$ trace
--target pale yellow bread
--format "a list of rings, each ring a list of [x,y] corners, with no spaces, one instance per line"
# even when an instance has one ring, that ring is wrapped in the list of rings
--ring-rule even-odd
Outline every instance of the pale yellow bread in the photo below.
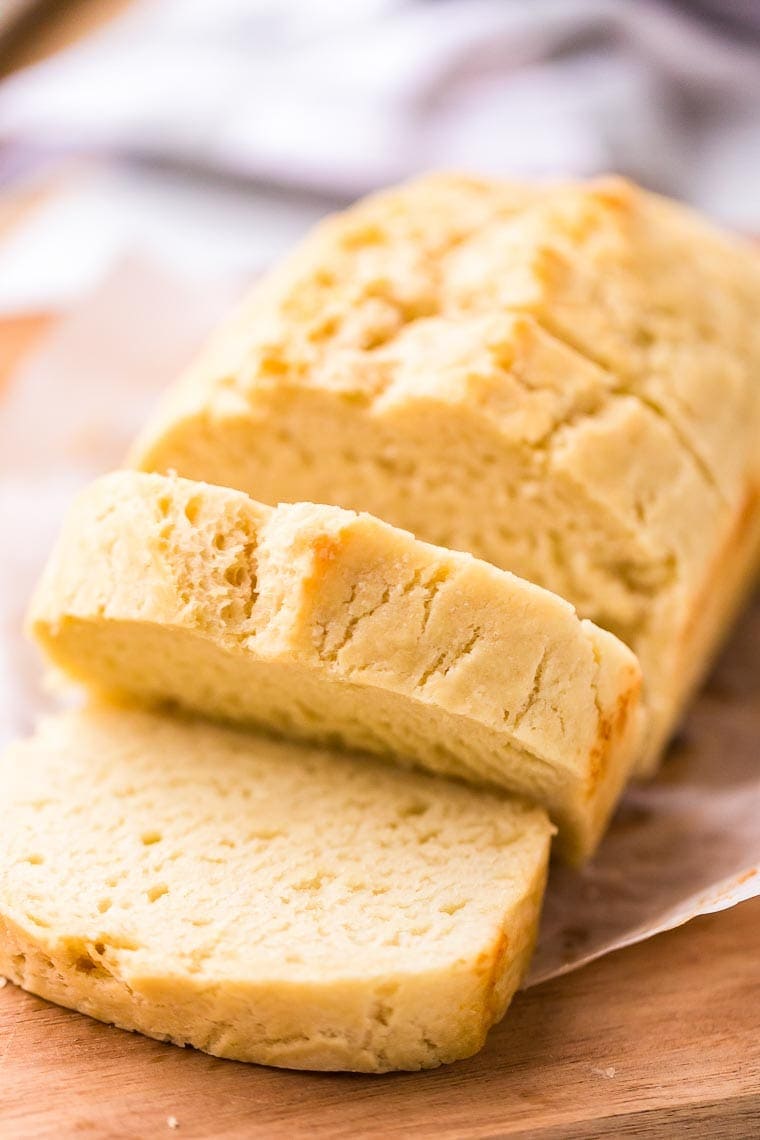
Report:
[[[79,495],[30,608],[29,628],[55,664],[72,677],[108,693],[126,693],[151,702],[169,701],[213,717],[265,726],[281,734],[357,748],[484,785],[500,786],[544,804],[560,828],[560,851],[576,862],[592,853],[631,769],[639,736],[639,668],[633,653],[613,636],[578,618],[571,605],[551,593],[464,554],[431,546],[370,516],[308,503],[270,509],[231,489],[124,470],[98,480]]]
[[[553,590],[634,648],[643,665],[649,726],[642,767],[652,767],[754,573],[760,541],[760,260],[755,250],[721,233],[684,208],[616,179],[536,187],[439,174],[381,194],[324,223],[282,267],[261,282],[168,397],[132,452],[133,464],[242,488],[266,503],[312,499],[370,512],[429,541],[467,551]]]
[[[10,746],[0,765],[0,973],[40,996],[111,1023],[230,1058],[292,1068],[382,1071],[426,1068],[474,1054],[504,1011],[526,968],[536,934],[552,828],[542,810],[421,774],[395,772],[385,765],[210,725],[127,709],[98,708],[49,719],[32,739]]]

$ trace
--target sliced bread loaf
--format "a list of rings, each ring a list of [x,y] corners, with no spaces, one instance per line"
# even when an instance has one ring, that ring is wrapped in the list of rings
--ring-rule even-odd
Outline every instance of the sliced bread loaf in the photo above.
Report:
[[[307,503],[267,508],[235,490],[123,470],[95,482],[76,501],[31,607],[30,628],[55,664],[72,677],[104,691],[175,703],[217,718],[267,726],[282,734],[359,748],[449,775],[518,792],[546,805],[560,828],[560,848],[572,861],[588,857],[597,842],[632,765],[638,734],[639,669],[633,654],[610,634],[578,618],[568,602],[471,556],[430,546],[370,516]]]
[[[470,1055],[480,1047],[490,1026],[501,1017],[524,971],[536,934],[552,830],[542,810],[420,774],[394,772],[385,765],[131,709],[100,708],[48,720],[34,738],[10,747],[0,765],[0,974],[42,997],[116,1025],[225,1057],[292,1068],[381,1071],[430,1067]]]
[[[255,290],[169,397],[133,451],[134,464],[242,488],[267,503],[312,499],[370,512],[431,542],[467,551],[549,588],[633,647],[642,662],[649,719],[648,766],[655,761],[752,575],[760,545],[760,260],[755,251],[712,228],[685,209],[617,180],[534,188],[454,176],[434,176],[377,196],[322,225],[297,253]]]

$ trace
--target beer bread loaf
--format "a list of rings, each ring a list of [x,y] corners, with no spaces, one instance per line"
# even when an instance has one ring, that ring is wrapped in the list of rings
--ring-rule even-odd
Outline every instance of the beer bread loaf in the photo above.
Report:
[[[239,487],[266,503],[311,499],[372,513],[428,541],[466,551],[553,590],[630,645],[642,661],[649,731],[641,766],[651,769],[754,573],[760,540],[760,260],[756,252],[677,205],[616,179],[535,187],[438,174],[375,196],[320,226],[293,256],[261,282],[168,397],[131,455],[135,465]]]

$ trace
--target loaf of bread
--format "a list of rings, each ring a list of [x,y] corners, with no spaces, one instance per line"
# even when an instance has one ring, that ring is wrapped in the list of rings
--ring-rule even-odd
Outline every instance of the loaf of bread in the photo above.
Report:
[[[367,515],[311,504],[267,508],[235,490],[125,470],[97,480],[76,501],[31,607],[30,628],[56,665],[72,677],[111,694],[127,693],[147,701],[167,701],[219,718],[266,726],[281,734],[363,749],[478,783],[501,786],[544,803],[561,829],[560,848],[571,861],[591,854],[630,770],[637,741],[639,672],[634,655],[613,636],[578,618],[570,605],[548,592],[462,553],[435,548]]]
[[[426,1068],[470,1055],[482,1045],[489,1027],[501,1017],[526,967],[536,933],[552,830],[544,811],[456,784],[325,751],[129,709],[97,708],[49,719],[33,739],[11,746],[0,764],[0,973],[34,993],[107,1022],[226,1057],[292,1068],[382,1071]]]
[[[755,252],[714,229],[685,209],[616,179],[534,188],[454,176],[432,176],[370,199],[320,227],[292,258],[261,283],[166,400],[132,453],[132,463],[146,470],[169,472],[239,487],[267,503],[311,499],[372,513],[431,542],[466,551],[555,591],[634,648],[643,665],[648,729],[642,764],[651,768],[754,572],[760,540],[760,260]]]

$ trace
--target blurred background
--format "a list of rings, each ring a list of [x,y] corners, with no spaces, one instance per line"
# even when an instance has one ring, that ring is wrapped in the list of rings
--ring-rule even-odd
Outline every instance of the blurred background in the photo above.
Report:
[[[431,167],[458,167],[499,175],[538,177],[616,170],[694,204],[739,230],[760,231],[760,2],[756,0],[78,0],[0,0],[0,203],[0,315],[55,311],[70,304],[127,258],[139,257],[187,283],[248,280],[319,215],[379,186]]]

